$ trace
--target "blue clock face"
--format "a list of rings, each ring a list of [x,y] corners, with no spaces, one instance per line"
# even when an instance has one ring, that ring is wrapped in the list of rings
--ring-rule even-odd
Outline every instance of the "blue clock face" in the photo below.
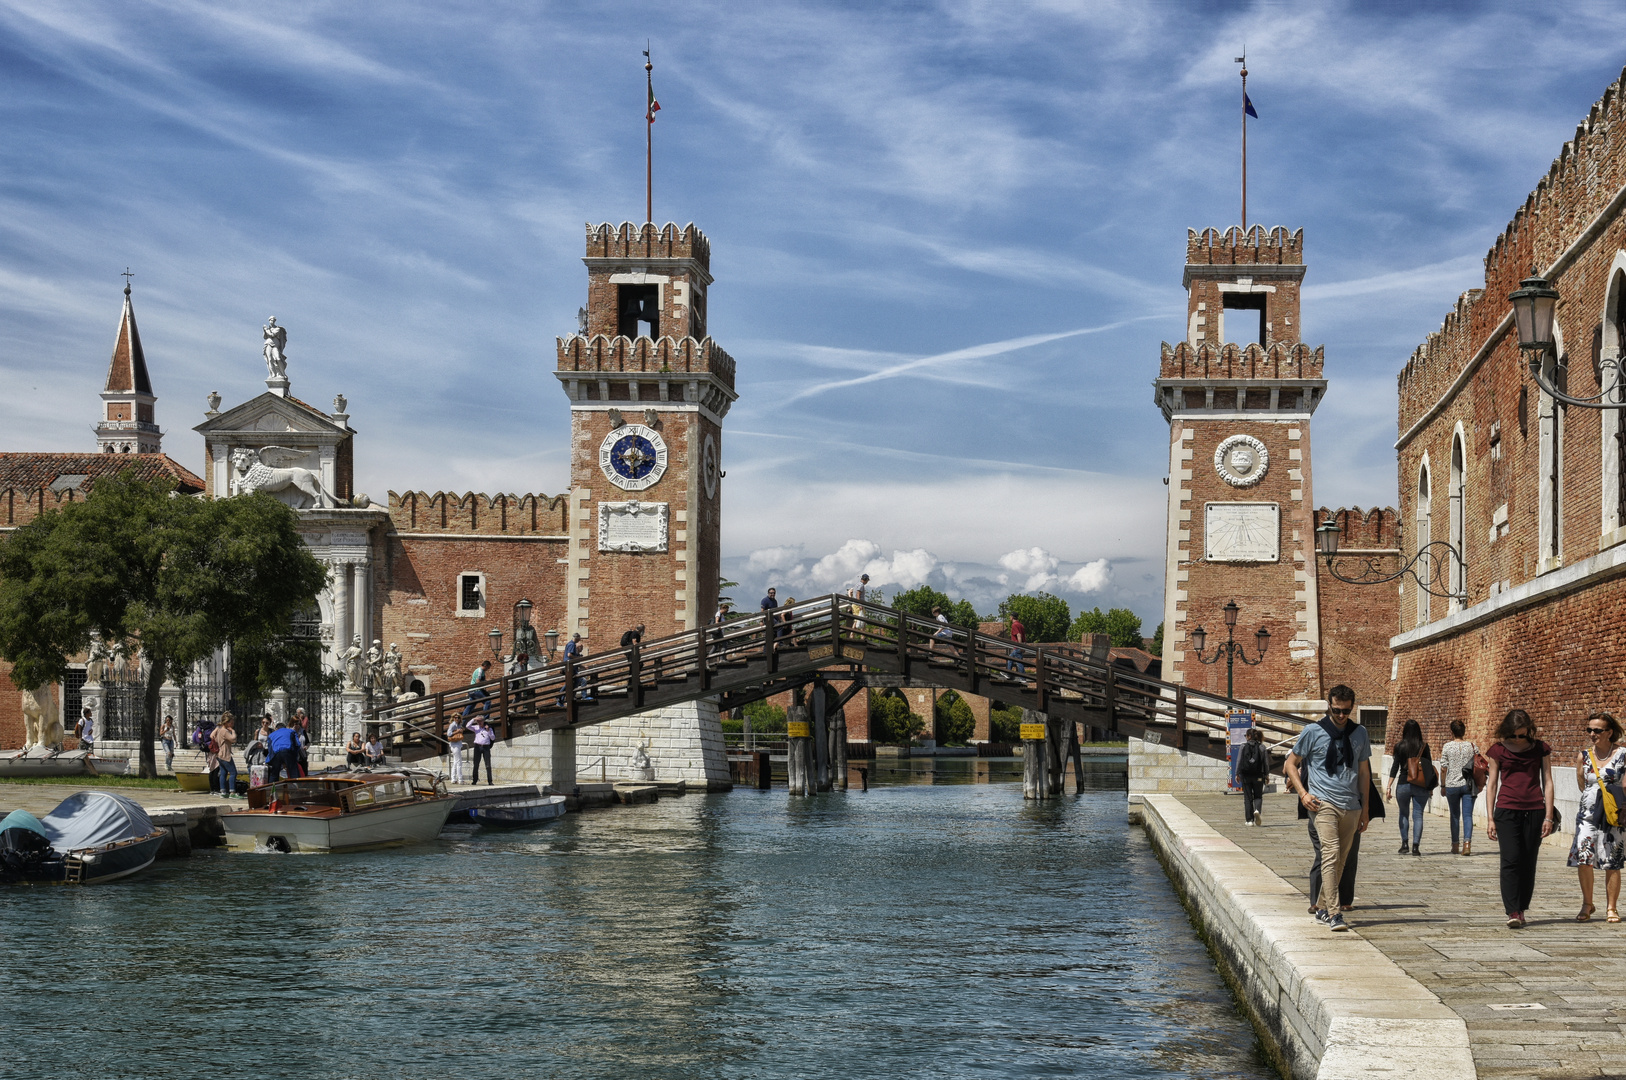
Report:
[[[648,439],[638,434],[627,434],[615,442],[610,453],[610,463],[616,474],[627,480],[642,480],[655,468],[657,457],[655,449]]]

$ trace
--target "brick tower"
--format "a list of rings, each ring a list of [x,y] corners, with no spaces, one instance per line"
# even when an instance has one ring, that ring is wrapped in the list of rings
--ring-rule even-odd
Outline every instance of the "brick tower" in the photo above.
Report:
[[[722,421],[734,400],[734,361],[707,334],[706,300],[709,284],[709,242],[694,225],[587,225],[588,303],[579,313],[580,333],[558,341],[557,377],[571,403],[572,453],[565,630],[582,634],[593,652],[617,647],[625,629],[644,624],[646,640],[691,630],[711,619],[719,591]],[[645,744],[659,776],[726,785],[728,774],[714,702],[700,702],[587,729],[580,734],[580,761],[607,755],[609,772],[627,776],[634,747]]]
[[[1190,649],[1190,630],[1201,624],[1208,633],[1208,657],[1226,637],[1222,608],[1233,599],[1241,610],[1234,633],[1253,657],[1255,631],[1262,625],[1271,633],[1269,648],[1260,666],[1235,664],[1235,696],[1285,710],[1311,710],[1322,695],[1311,468],[1310,420],[1325,391],[1322,347],[1311,348],[1300,341],[1299,299],[1303,276],[1302,230],[1189,230],[1184,285],[1188,292],[1187,340],[1163,347],[1155,400],[1170,425],[1170,469],[1165,592],[1165,631],[1170,643],[1164,677],[1210,691],[1226,690],[1226,661],[1204,666]]]
[[[129,283],[124,288],[124,305],[104,389],[101,394],[104,404],[103,413],[95,429],[99,452],[108,453],[160,453],[162,433],[155,422],[154,409],[156,398],[153,393],[133,310]]]

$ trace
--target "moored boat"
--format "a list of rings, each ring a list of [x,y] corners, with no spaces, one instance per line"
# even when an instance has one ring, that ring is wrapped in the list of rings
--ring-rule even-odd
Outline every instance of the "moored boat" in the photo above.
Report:
[[[36,748],[27,752],[17,752],[0,757],[0,777],[14,778],[25,777],[56,777],[110,775],[123,775],[128,771],[129,763],[127,759],[107,759],[83,750],[56,752]]]
[[[438,835],[457,799],[446,792],[444,781],[429,773],[407,770],[383,772],[342,772],[281,781],[250,790],[247,809],[221,818],[228,847],[234,850],[293,852],[341,851],[433,840]]]
[[[24,811],[14,811],[0,822],[0,882],[29,883],[97,884],[132,875],[148,867],[156,857],[165,833],[154,826],[141,806],[126,797],[105,792],[83,791],[69,796],[42,820]]]
[[[486,828],[506,829],[532,827],[560,817],[566,812],[566,797],[561,795],[546,795],[529,797],[478,805],[470,808],[469,812],[475,823]]]

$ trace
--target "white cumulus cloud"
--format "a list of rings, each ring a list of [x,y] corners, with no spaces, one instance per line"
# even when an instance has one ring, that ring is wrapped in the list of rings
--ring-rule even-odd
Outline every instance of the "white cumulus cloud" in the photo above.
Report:
[[[1018,591],[1035,592],[1049,589],[1059,580],[1055,573],[1060,561],[1040,546],[1011,551],[1001,556],[998,561],[1001,567],[1026,579]],[[1005,581],[1010,581],[1008,576],[1002,575]]]
[[[1066,578],[1066,587],[1079,593],[1094,593],[1102,591],[1111,582],[1113,574],[1112,564],[1105,558],[1088,562]]]

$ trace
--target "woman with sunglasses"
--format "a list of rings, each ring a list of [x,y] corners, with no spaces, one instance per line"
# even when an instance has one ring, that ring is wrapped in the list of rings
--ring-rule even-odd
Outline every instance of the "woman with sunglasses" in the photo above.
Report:
[[[1595,868],[1604,869],[1608,923],[1621,922],[1618,909],[1622,869],[1626,862],[1626,819],[1620,816],[1621,778],[1626,772],[1626,747],[1615,746],[1623,732],[1620,723],[1609,713],[1599,711],[1589,715],[1584,729],[1589,745],[1577,754],[1576,779],[1581,792],[1575,830],[1568,865],[1577,868],[1583,903],[1575,921],[1588,922],[1595,908],[1593,903]],[[1617,805],[1616,824],[1609,822],[1604,796],[1606,790]]]
[[[1532,898],[1541,841],[1553,832],[1553,793],[1549,744],[1538,739],[1536,727],[1526,711],[1516,708],[1507,713],[1497,730],[1499,741],[1488,748],[1489,772],[1486,786],[1492,811],[1486,834],[1500,845],[1500,886],[1508,928],[1524,928],[1527,909]]]

